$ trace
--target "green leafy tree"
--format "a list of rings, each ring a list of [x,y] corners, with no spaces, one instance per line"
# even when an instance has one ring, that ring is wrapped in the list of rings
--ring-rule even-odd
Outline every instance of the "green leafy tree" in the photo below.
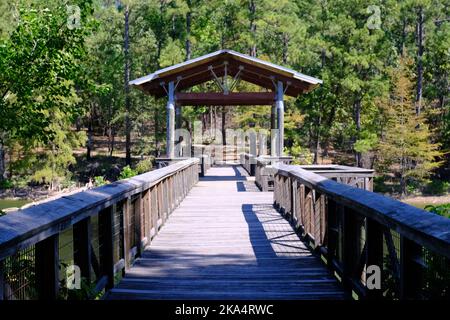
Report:
[[[91,13],[91,1],[73,1],[73,5],[78,5],[80,12],[79,18],[83,23],[73,28],[65,3],[59,1],[46,5],[39,1],[19,1],[17,8],[19,16],[18,23],[9,36],[0,40],[0,180],[5,177],[5,149],[16,141],[28,147],[34,147],[40,144],[47,146],[61,146],[61,127],[55,124],[55,114],[65,122],[71,120],[78,114],[83,113],[76,93],[78,88],[82,88],[80,61],[85,57],[84,42],[90,28],[88,17]],[[62,128],[67,131],[67,126]]]

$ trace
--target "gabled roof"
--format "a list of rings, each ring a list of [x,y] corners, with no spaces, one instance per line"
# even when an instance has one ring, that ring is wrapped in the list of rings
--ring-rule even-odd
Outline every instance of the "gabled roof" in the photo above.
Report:
[[[159,70],[146,76],[131,81],[130,84],[136,86],[146,93],[158,97],[166,96],[165,88],[161,85],[173,81],[177,84],[177,91],[183,90],[210,80],[214,79],[214,74],[218,77],[222,77],[226,74],[234,78],[239,72],[238,77],[243,80],[257,85],[270,90],[274,90],[274,84],[277,81],[282,81],[287,95],[295,97],[302,93],[308,92],[323,82],[321,80],[281,66],[259,59],[230,50],[220,50],[215,52],[168,67]]]

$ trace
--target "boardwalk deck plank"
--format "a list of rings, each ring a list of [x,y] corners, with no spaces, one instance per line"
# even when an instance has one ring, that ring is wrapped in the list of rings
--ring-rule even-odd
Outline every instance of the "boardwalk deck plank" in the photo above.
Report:
[[[241,168],[236,166],[212,167],[173,213],[160,232],[118,285],[108,293],[107,299],[319,299],[344,299],[344,292],[336,280],[330,276],[326,269],[297,236],[291,226],[272,206],[273,194],[269,192],[259,192],[254,188],[254,184]]]

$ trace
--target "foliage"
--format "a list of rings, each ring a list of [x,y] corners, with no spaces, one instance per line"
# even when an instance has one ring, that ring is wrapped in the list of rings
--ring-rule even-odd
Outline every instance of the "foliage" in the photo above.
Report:
[[[307,149],[302,147],[298,144],[294,144],[291,148],[287,149],[285,146],[285,153],[288,153],[294,158],[292,162],[294,164],[298,164],[298,165],[302,164],[306,165],[307,164],[312,164],[313,156],[312,158],[311,152]]]
[[[11,180],[3,179],[5,180],[0,180],[0,189],[10,189],[14,187],[14,185],[12,181]]]
[[[443,195],[448,194],[448,193],[450,189],[450,182],[446,181],[438,180],[434,179],[425,186],[424,191],[425,194],[434,195]]]
[[[442,204],[440,205],[427,205],[424,209],[431,212],[445,217],[450,218],[450,204]]]
[[[105,185],[109,183],[105,178],[104,176],[95,176],[94,179],[94,185],[97,187]]]
[[[151,171],[151,170],[153,166],[153,160],[152,158],[148,158],[143,160],[142,160],[137,163],[135,169],[137,174],[142,174]]]
[[[231,49],[282,65],[322,79],[324,83],[307,94],[285,100],[285,144],[288,152],[314,154],[314,162],[320,157],[370,167],[387,174],[393,172],[401,182],[403,194],[412,182],[424,181],[439,170],[439,162],[434,161],[438,152],[450,148],[450,118],[448,93],[450,64],[448,51],[450,35],[449,7],[444,0],[408,1],[333,0],[325,1],[294,0],[268,1],[171,0],[167,1],[123,0],[74,0],[70,3],[81,7],[81,28],[68,29],[66,25],[67,13],[64,1],[18,0],[0,4],[0,152],[0,179],[7,178],[14,181],[15,176],[25,177],[22,181],[43,180],[53,187],[71,180],[66,173],[73,163],[66,150],[80,147],[88,139],[86,146],[93,150],[92,137],[96,134],[107,135],[108,156],[113,158],[122,146],[119,137],[124,135],[126,114],[131,119],[132,151],[137,156],[160,156],[165,134],[165,100],[148,97],[138,90],[130,90],[131,107],[125,111],[124,7],[129,6],[130,80],[164,67],[220,49]],[[405,110],[406,128],[418,127],[403,137],[410,143],[404,149],[410,151],[402,158],[406,163],[391,155],[402,149],[394,141],[398,111],[390,112],[396,98],[398,60],[403,55],[413,57],[410,65],[409,108]],[[247,106],[226,109],[227,127],[246,128],[251,126],[268,129],[270,125],[270,107]],[[182,126],[190,131],[194,121],[202,119],[207,133],[220,122],[220,107],[183,107]],[[419,65],[423,72],[422,114],[416,117],[413,111],[419,84]],[[424,14],[425,41],[422,55],[418,46],[418,13],[421,9]],[[65,132],[72,131],[75,126],[80,133],[86,128],[87,136],[72,144],[69,137],[57,138]],[[256,91],[261,89],[242,80],[236,88],[242,91]],[[210,91],[214,86],[211,82],[193,87],[193,91]],[[380,17],[368,8],[376,5],[380,11]],[[5,154],[12,157],[5,166]],[[425,141],[430,144],[426,153]]]
[[[399,179],[402,195],[407,193],[407,182],[416,180],[423,181],[430,176],[433,169],[437,168],[441,163],[437,160],[443,154],[439,150],[439,144],[431,143],[431,134],[425,121],[424,117],[415,113],[415,107],[412,101],[412,84],[409,74],[409,69],[410,61],[405,57],[400,59],[400,65],[392,73],[393,85],[391,97],[382,107],[386,118],[385,131],[384,136],[378,146],[378,167],[380,171],[387,171],[394,172]]]
[[[124,179],[130,178],[135,176],[139,173],[137,171],[132,169],[131,167],[127,165],[122,170],[119,176],[119,180]]]

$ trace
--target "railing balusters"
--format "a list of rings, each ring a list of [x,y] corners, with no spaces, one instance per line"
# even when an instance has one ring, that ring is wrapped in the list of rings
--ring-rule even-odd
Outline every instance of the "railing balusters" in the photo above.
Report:
[[[361,299],[379,299],[387,296],[411,299],[448,295],[446,288],[450,282],[446,268],[450,268],[449,258],[450,244],[446,235],[450,227],[449,220],[366,190],[371,190],[373,182],[372,175],[364,178],[355,170],[356,178],[351,177],[351,168],[345,168],[348,172],[337,178],[345,183],[356,183],[357,188],[348,186],[331,181],[328,177],[334,178],[335,174],[329,171],[324,177],[297,166],[276,165],[274,180],[274,207],[282,213],[291,214],[295,219],[297,228],[310,247],[319,248],[316,252],[324,255],[329,270],[338,276],[349,294],[355,293]],[[373,283],[381,283],[381,289],[372,288]],[[438,282],[436,291],[429,285]],[[373,268],[367,273],[368,266],[376,266],[380,268]],[[374,281],[374,274],[381,277]],[[312,165],[309,169],[316,170]]]
[[[36,285],[39,299],[44,300],[54,300],[57,298],[59,290],[59,248],[58,244],[59,237],[57,233],[37,243],[35,247],[36,259]]]

